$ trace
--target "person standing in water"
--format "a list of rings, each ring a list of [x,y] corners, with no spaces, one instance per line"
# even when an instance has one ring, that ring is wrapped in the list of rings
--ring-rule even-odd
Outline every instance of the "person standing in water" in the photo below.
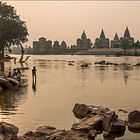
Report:
[[[32,73],[32,77],[34,82],[36,83],[36,71],[37,71],[35,66],[33,66]]]

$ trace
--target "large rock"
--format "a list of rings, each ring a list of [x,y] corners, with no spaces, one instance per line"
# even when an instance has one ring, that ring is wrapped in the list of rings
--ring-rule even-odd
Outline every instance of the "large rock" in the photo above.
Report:
[[[135,130],[140,130],[140,111],[135,110],[135,111],[130,112],[128,115],[128,121],[127,126],[128,124],[128,129],[132,131]]]
[[[140,123],[140,111],[135,110],[135,111],[130,112],[128,115],[128,123]]]
[[[140,111],[135,110],[135,111],[130,112],[128,115],[128,119],[127,122],[128,120],[127,126],[128,124],[128,129],[132,131],[135,130],[140,130]]]
[[[19,81],[15,80],[17,79],[11,78],[7,78],[7,80],[8,80],[10,84],[13,84],[11,85],[15,87],[19,86]]]
[[[49,140],[65,140],[66,131],[65,130],[61,130],[63,131],[60,131],[51,135],[49,138]]]
[[[11,83],[9,83],[9,81],[4,78],[0,78],[0,86],[4,89],[9,89],[13,87]]]
[[[117,133],[124,132],[126,129],[126,127],[123,120],[119,120],[119,118],[117,121],[113,122],[111,122],[109,129],[109,131],[107,132],[112,133]]]
[[[126,129],[124,122],[124,121],[118,119],[118,116],[114,113],[116,112],[111,112],[109,113],[108,113],[104,116],[102,128],[103,128],[103,131],[105,131],[109,133],[113,133],[124,132]]]
[[[59,130],[53,127],[47,126],[41,126],[43,127],[39,127],[35,132],[29,131],[24,134],[24,138],[20,138],[20,139],[27,140],[87,140],[88,138],[88,133],[80,132],[81,131],[67,130],[68,131],[64,130]],[[40,133],[36,133],[36,131],[38,132]],[[40,134],[40,135],[37,134],[41,133]],[[93,131],[92,134],[93,136]]]
[[[103,115],[96,115],[94,116],[90,116],[83,119],[78,123],[73,124],[72,129],[74,130],[78,130],[82,131],[87,132],[94,129],[97,130],[101,130],[102,128]]]
[[[1,138],[0,139],[3,139],[4,137],[4,140],[16,140],[17,138],[17,136],[19,129],[15,126],[11,124],[5,122],[1,122],[0,125],[0,136]]]
[[[87,133],[81,132],[80,131],[68,130],[67,132],[66,130],[65,139],[66,140],[89,140],[88,137]],[[93,140],[93,139],[92,138],[92,140]]]
[[[37,129],[35,133],[39,134],[50,135],[56,133],[58,133],[60,131],[54,127],[50,126],[42,126],[38,128]]]
[[[93,106],[88,106],[91,112],[91,114],[97,115],[98,114],[103,115],[110,111],[110,109],[106,107],[100,106],[95,106],[91,105]]]
[[[39,126],[41,127],[37,128],[35,132],[29,131],[24,134],[24,138],[32,138],[30,139],[35,138],[43,138],[41,139],[46,138],[50,138],[50,136],[57,134],[63,131],[61,130],[59,130],[54,127],[50,126]]]
[[[73,107],[73,112],[75,116],[76,117],[81,119],[89,115],[91,112],[90,108],[86,105],[84,104],[77,104],[79,103],[75,104],[74,109]]]
[[[103,126],[103,130],[108,132],[109,131],[111,122],[113,122],[117,121],[118,116],[114,113],[116,112],[109,112],[111,113],[107,113],[104,117],[103,122],[102,128]]]
[[[94,105],[90,106],[92,105],[78,104],[79,103],[75,104],[74,109],[73,107],[73,112],[75,116],[76,117],[80,119],[85,118],[83,117],[87,117],[92,114],[92,115],[103,114],[107,113],[109,110],[110,109],[105,107],[99,106],[92,106]]]

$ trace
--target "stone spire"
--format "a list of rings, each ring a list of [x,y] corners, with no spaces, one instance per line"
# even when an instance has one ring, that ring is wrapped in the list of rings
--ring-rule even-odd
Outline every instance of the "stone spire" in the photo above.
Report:
[[[84,30],[83,31],[83,32],[81,36],[81,39],[87,39],[87,37]]]
[[[124,33],[124,39],[125,37],[130,38],[130,33],[128,27],[126,27],[126,29]]]
[[[116,33],[114,37],[114,40],[119,40],[118,34]]]
[[[100,36],[100,38],[105,38],[105,35],[103,29],[102,30]]]

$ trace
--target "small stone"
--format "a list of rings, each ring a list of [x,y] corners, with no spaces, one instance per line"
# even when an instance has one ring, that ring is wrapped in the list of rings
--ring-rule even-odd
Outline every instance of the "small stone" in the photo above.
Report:
[[[97,134],[97,131],[95,130],[90,130],[88,134],[88,137],[91,138],[95,138]]]
[[[32,131],[28,131],[23,135],[26,136],[32,136],[34,133]]]

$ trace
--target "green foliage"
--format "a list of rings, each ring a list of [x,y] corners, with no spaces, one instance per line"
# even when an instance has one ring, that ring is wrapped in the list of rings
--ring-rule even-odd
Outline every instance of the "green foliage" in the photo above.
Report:
[[[21,45],[21,44],[26,42],[28,40],[27,37],[28,33],[27,28],[25,22],[20,19],[20,16],[18,16],[16,10],[11,5],[7,5],[7,3],[0,3],[0,47],[3,47],[8,48],[12,45]]]

